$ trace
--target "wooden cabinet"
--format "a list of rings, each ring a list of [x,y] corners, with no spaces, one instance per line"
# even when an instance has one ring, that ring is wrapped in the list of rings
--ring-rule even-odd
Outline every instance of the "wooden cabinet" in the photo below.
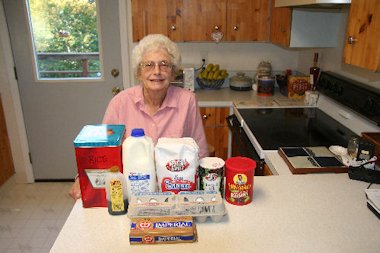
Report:
[[[182,0],[131,0],[132,6],[132,19],[133,41],[140,41],[145,35],[159,33],[167,36],[174,41],[179,41],[183,40],[182,33],[183,35],[182,18]]]
[[[228,157],[228,139],[229,131],[226,119],[230,112],[230,107],[201,107],[200,110],[203,120],[203,124],[204,124],[207,141],[210,144],[214,146],[215,150],[215,156],[221,158],[225,161]]]
[[[133,41],[139,41],[146,35],[152,33],[160,33],[166,35],[174,41],[212,41],[211,34],[215,31],[220,31],[223,35],[222,41],[267,41],[269,33],[269,0],[257,0],[253,1],[241,0],[136,0],[132,0],[132,15]]]
[[[226,26],[226,0],[183,0],[183,8],[184,28],[186,32],[184,34],[184,41],[211,41],[211,33],[216,30],[220,30],[223,34]]]
[[[9,139],[7,130],[6,125],[4,113],[2,105],[1,94],[0,95],[0,164],[0,186],[15,173],[15,171],[11,152]]]
[[[227,4],[227,16],[226,31],[225,33],[227,41],[268,41],[269,37],[269,31],[270,11],[269,7],[270,1],[268,0],[256,0],[252,1],[242,0],[229,0]]]
[[[349,64],[374,71],[380,71],[380,45],[379,41],[380,31],[380,0],[363,1],[361,0],[351,0],[350,10],[343,57],[343,63]]]
[[[270,35],[270,42],[280,45],[285,47],[290,45],[291,22],[292,13],[292,9],[287,7],[276,8],[275,5],[275,0],[272,0],[271,7],[271,12]]]
[[[185,41],[211,41],[211,33],[218,30],[223,33],[222,41],[267,41],[269,32],[269,0],[257,0],[253,1],[241,0],[211,0],[207,1],[201,0],[184,0],[185,35]]]
[[[338,11],[328,11],[315,9],[299,8],[275,7],[275,0],[271,0],[271,9],[270,38],[270,42],[281,46],[295,48],[301,48],[336,47],[338,43],[338,36],[341,13]]]

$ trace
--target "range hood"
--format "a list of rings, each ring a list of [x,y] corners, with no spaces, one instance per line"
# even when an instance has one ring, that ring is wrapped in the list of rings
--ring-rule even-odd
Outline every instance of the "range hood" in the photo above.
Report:
[[[275,7],[306,7],[327,8],[338,8],[343,5],[347,5],[351,3],[351,0],[275,0]]]

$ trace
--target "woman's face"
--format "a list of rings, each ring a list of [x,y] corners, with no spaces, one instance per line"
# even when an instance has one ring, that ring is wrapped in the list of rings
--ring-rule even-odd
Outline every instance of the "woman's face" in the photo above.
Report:
[[[142,81],[145,88],[151,91],[161,91],[167,89],[173,77],[172,72],[172,65],[170,57],[167,52],[163,49],[159,49],[155,51],[148,52],[144,55],[143,60],[141,63],[139,71],[139,77],[140,81]]]

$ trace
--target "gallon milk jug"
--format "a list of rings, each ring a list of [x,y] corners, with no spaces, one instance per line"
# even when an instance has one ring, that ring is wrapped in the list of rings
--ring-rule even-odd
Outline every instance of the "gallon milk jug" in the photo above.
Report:
[[[153,142],[151,138],[145,135],[144,130],[140,128],[136,128],[132,130],[131,136],[127,137],[123,143],[122,148],[123,172],[127,180],[127,196],[130,201],[133,193],[144,192],[156,192],[156,176],[154,160],[154,146]]]

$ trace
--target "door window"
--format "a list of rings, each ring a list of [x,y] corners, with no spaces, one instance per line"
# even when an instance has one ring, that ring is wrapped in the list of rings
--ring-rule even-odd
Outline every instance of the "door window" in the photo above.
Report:
[[[74,79],[100,79],[102,75],[102,64],[99,52],[99,43],[96,0],[26,0],[30,24],[33,46],[36,75],[38,80]]]

